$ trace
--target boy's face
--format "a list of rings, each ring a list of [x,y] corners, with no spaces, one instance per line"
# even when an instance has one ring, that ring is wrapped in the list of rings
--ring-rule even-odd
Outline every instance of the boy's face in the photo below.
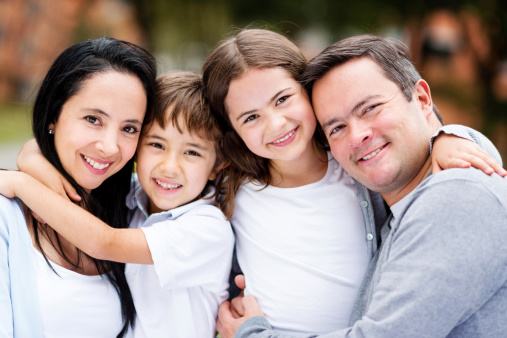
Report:
[[[179,132],[173,124],[169,122],[164,130],[156,121],[141,137],[137,152],[137,171],[140,183],[150,199],[150,214],[172,209],[190,202],[197,198],[205,187],[208,181],[215,178],[220,168],[215,168],[216,156],[214,142],[200,137],[196,134],[192,134],[186,129],[183,121],[178,121],[183,133]]]

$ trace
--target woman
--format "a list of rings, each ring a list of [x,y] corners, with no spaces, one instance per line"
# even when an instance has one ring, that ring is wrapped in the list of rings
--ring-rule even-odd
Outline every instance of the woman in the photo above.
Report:
[[[33,133],[38,146],[46,159],[67,179],[82,198],[80,205],[114,227],[123,227],[127,225],[125,199],[129,190],[134,154],[143,121],[148,120],[155,85],[156,69],[155,60],[147,51],[131,43],[110,38],[102,38],[79,43],[65,50],[54,62],[43,81],[35,102],[33,114]],[[66,337],[77,334],[98,337],[124,336],[134,321],[135,311],[131,294],[125,279],[123,264],[93,259],[85,255],[50,228],[32,217],[29,210],[18,200],[9,200],[2,197],[0,201],[0,316],[2,320],[0,336],[39,337],[45,336]]]

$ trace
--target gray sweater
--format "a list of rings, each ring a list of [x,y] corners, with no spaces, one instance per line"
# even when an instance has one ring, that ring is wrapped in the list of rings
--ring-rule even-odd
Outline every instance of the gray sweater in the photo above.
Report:
[[[351,327],[321,336],[331,337],[505,337],[507,330],[507,247],[502,243],[507,236],[507,180],[496,175],[488,176],[474,169],[451,169],[428,177],[411,193],[391,208],[393,215],[381,230],[382,246],[373,259],[362,287],[351,323]],[[292,337],[273,332],[264,317],[256,317],[247,321],[239,329],[235,337]]]

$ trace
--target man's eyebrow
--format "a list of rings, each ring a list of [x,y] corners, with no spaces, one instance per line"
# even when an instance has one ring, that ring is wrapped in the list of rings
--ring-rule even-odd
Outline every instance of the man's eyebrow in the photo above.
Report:
[[[364,105],[368,102],[373,99],[379,98],[382,96],[380,95],[377,94],[373,95],[369,95],[364,98],[353,107],[349,112],[347,116],[351,115],[358,110]],[[322,128],[325,129],[330,126],[334,124],[340,120],[339,118],[334,117],[322,124]]]
[[[279,91],[274,95],[273,96],[268,102],[272,102],[282,93],[288,89],[290,89],[290,86]],[[247,111],[241,114],[237,117],[237,121],[238,121],[244,116],[255,112],[258,109],[252,109],[254,110]]]

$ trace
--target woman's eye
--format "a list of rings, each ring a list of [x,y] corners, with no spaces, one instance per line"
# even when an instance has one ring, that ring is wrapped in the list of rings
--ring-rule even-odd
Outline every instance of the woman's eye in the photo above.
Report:
[[[134,134],[138,132],[139,132],[137,128],[133,126],[128,126],[123,128],[124,131],[130,134]]]
[[[201,156],[198,152],[191,150],[189,150],[185,152],[186,155],[197,156]]]
[[[282,103],[288,99],[289,97],[289,95],[286,95],[281,97],[276,101],[276,105],[278,105]]]
[[[89,122],[93,124],[99,124],[100,121],[99,120],[96,116],[90,115],[86,116],[85,115],[85,119]]]

